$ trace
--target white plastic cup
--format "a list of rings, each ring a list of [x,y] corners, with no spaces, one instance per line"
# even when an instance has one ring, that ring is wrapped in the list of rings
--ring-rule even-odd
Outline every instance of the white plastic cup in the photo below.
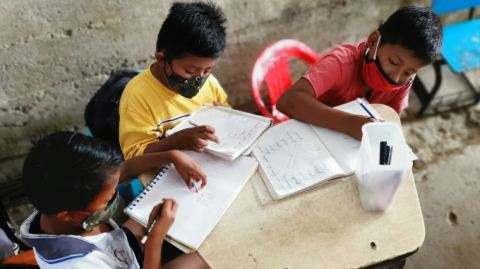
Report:
[[[381,210],[385,211],[391,208],[395,199],[397,193],[407,171],[412,168],[413,163],[409,154],[402,131],[399,126],[393,123],[367,123],[362,128],[363,135],[360,148],[356,171],[355,172],[362,205],[365,210]],[[393,151],[390,165],[380,165],[380,142],[386,141],[389,146],[393,146]]]

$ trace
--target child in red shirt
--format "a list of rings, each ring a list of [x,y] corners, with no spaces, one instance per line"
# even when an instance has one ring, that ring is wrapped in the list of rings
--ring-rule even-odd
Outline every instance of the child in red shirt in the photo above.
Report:
[[[420,6],[412,5],[400,9],[390,16],[384,24],[377,30],[371,33],[366,41],[353,45],[342,45],[323,55],[321,59],[314,64],[309,71],[281,96],[277,103],[277,109],[288,116],[308,123],[348,134],[358,140],[362,138],[361,126],[375,120],[366,116],[353,115],[331,108],[352,101],[359,97],[364,97],[371,103],[378,103],[387,105],[399,112],[408,106],[408,94],[415,76],[419,69],[433,62],[439,54],[442,43],[443,32],[441,22],[431,10]]]

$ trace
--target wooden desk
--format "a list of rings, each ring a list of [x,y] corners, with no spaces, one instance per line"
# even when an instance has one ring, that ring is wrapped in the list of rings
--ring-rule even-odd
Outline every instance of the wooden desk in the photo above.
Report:
[[[256,268],[260,269],[341,268],[359,268],[376,264],[415,252],[422,245],[425,235],[425,231],[422,214],[412,173],[409,171],[400,188],[392,209],[386,213],[365,211],[361,206],[356,181],[353,175],[349,180],[324,185],[286,199],[262,206],[256,195],[252,182],[248,182],[212,232],[198,250],[201,255],[213,269]],[[380,113],[385,120],[400,124],[399,118],[395,111],[385,105],[374,105],[375,109]],[[376,250],[371,247],[372,241],[376,246]]]

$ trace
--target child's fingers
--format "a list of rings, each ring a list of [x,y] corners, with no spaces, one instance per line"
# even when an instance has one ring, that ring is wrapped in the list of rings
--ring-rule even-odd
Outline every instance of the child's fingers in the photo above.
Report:
[[[206,175],[204,179],[202,179],[201,189],[202,188],[204,188],[207,184],[207,179]],[[199,181],[198,179],[197,181]]]
[[[203,153],[204,151],[204,147],[200,147],[193,145],[195,146],[192,146],[190,150],[191,150],[197,153]]]
[[[199,133],[199,138],[201,138],[205,140],[209,140],[217,143],[218,145],[220,142],[217,136],[214,135],[210,133],[201,133],[200,135]]]
[[[204,148],[204,147],[208,146],[208,142],[205,140],[201,138],[197,137],[198,138],[194,138],[192,142],[193,142],[194,145],[200,148]],[[206,134],[204,133],[199,136]]]
[[[161,204],[156,205],[152,210],[149,217],[149,220],[152,220],[155,216],[163,203],[159,203]]]
[[[188,189],[191,190],[193,188],[192,183],[193,178],[192,178],[190,174],[187,174],[187,177],[185,178],[185,182],[187,186]]]
[[[162,211],[165,210],[167,211],[165,212],[171,211],[172,209],[172,208],[174,201],[171,199],[164,198],[163,201],[164,201],[164,205]]]
[[[178,207],[178,203],[176,203],[173,199],[172,210],[172,214],[175,215],[177,211]]]
[[[198,132],[204,132],[213,134],[215,133],[215,129],[212,127],[208,125],[204,125],[202,126],[196,127]]]
[[[201,171],[193,171],[192,173],[194,177],[195,177],[197,182],[200,181],[202,181],[202,188],[207,181],[207,176]]]

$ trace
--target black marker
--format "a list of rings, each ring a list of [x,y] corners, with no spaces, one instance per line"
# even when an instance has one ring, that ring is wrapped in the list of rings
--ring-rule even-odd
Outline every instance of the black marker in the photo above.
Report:
[[[384,165],[386,164],[387,152],[387,143],[386,141],[382,141],[381,143],[380,141],[380,156],[379,163],[380,165]]]
[[[163,208],[164,203],[163,205],[162,203],[153,221],[150,225],[150,226],[147,231],[147,232],[143,238],[142,238],[141,242],[143,245],[147,241],[149,233],[150,233],[154,226],[154,225],[160,216]]]

